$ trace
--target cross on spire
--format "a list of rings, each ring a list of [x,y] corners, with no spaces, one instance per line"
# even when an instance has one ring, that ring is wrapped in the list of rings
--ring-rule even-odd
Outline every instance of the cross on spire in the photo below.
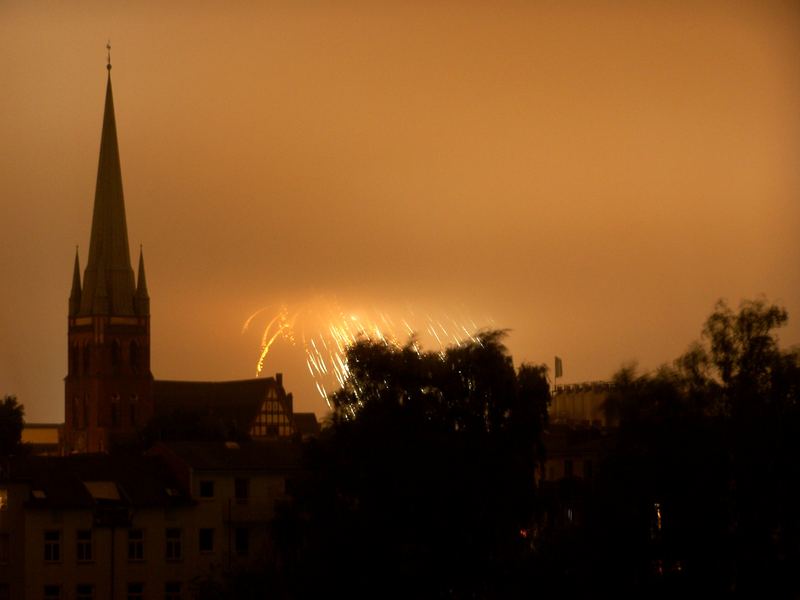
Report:
[[[111,59],[110,55],[111,47],[110,40],[109,40],[106,46],[107,50],[107,68],[110,72],[111,68]]]

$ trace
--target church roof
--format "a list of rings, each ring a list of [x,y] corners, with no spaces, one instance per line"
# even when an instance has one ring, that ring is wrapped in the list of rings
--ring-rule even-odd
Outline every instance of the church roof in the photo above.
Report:
[[[282,403],[288,415],[292,414],[291,395],[286,395],[280,383],[274,377],[220,382],[172,381],[156,380],[153,385],[153,395],[157,416],[168,416],[174,413],[196,413],[239,431],[247,432],[255,419],[270,390],[274,390],[276,399]]]
[[[294,413],[293,418],[295,428],[303,437],[312,436],[317,436],[320,432],[320,425],[316,417],[315,413],[311,412],[305,413]]]
[[[135,315],[134,296],[135,292],[134,275],[130,258],[118,144],[109,64],[105,103],[89,252],[80,304],[79,315],[88,315],[108,313],[115,315]]]

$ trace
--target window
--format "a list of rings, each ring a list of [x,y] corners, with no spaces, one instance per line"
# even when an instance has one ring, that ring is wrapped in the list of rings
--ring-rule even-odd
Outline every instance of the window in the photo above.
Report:
[[[78,562],[88,562],[93,560],[92,551],[92,534],[91,530],[78,530],[76,536],[76,554]]]
[[[137,407],[137,401],[138,399],[135,395],[130,397],[129,410],[129,414],[130,422],[131,426],[135,426],[136,422],[137,414],[136,415]]]
[[[294,432],[286,410],[279,399],[276,391],[273,387],[267,394],[267,398],[261,407],[253,425],[250,430],[250,435],[254,437],[268,437],[289,436]]]
[[[69,351],[69,375],[76,375],[78,370],[78,349],[76,344],[71,344]]]
[[[111,413],[111,427],[117,427],[119,423],[119,397],[120,396],[116,395],[111,398],[111,407],[110,405]]]
[[[61,600],[61,586],[57,585],[44,585],[43,596],[44,600]]]
[[[87,344],[83,349],[83,369],[84,375],[89,375],[91,366],[91,347]]]
[[[60,550],[61,532],[57,530],[44,531],[44,560],[47,562],[56,562],[60,561]]]
[[[10,537],[8,533],[0,533],[0,564],[6,564],[9,562],[10,544]]]
[[[115,339],[112,341],[111,348],[111,364],[115,371],[117,370],[120,364],[121,360],[121,349],[119,341]]]
[[[131,342],[129,348],[129,354],[130,364],[131,368],[134,373],[138,373],[139,369],[140,362],[140,358],[139,345],[135,340]]]
[[[76,600],[94,600],[94,587],[90,584],[78,584],[76,587],[76,594],[75,596]]]
[[[564,464],[564,477],[568,478],[573,476],[573,461],[570,459],[565,459]]]
[[[199,551],[207,553],[214,551],[214,529],[210,528],[200,528],[199,531]]]
[[[214,482],[206,480],[207,481],[199,481],[199,496],[202,498],[214,498]]]
[[[180,529],[176,528],[168,528],[166,531],[166,551],[165,555],[167,560],[180,560],[182,557],[182,533]]]
[[[130,529],[128,532],[128,561],[140,561],[144,560],[144,534],[142,529]]]
[[[165,595],[164,593],[165,600],[181,600],[181,582],[166,582],[165,585]]]
[[[235,486],[235,497],[238,503],[243,504],[247,502],[249,495],[249,479],[243,478],[236,478],[234,482]]]
[[[593,475],[593,463],[591,459],[585,459],[583,464],[584,478],[587,479],[591,479]]]
[[[7,510],[8,504],[8,493],[7,489],[0,489],[0,511],[4,511]]]
[[[129,583],[127,587],[127,600],[144,600],[144,584],[140,583]]]
[[[249,529],[241,527],[235,529],[235,550],[237,555],[243,556],[248,554],[249,550]]]

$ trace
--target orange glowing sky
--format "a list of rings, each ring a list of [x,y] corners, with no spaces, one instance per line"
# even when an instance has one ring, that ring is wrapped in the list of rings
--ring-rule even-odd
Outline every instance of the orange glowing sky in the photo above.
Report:
[[[512,331],[507,343],[517,361],[551,362],[555,353],[564,358],[564,382],[606,378],[624,362],[636,358],[645,369],[673,359],[694,339],[718,297],[737,302],[762,294],[790,309],[790,325],[780,333],[785,344],[800,343],[800,10],[795,2],[608,2],[173,2],[3,2],[0,6],[0,223],[0,393],[16,393],[32,421],[62,421],[68,297],[75,244],[86,262],[105,85],[105,43],[111,37],[116,112],[132,254],[143,243],[151,298],[154,376],[164,379],[226,379],[254,377],[261,331],[242,332],[243,321],[256,309],[326,296],[346,307],[466,312]],[[299,410],[325,411],[296,348],[276,347],[264,367],[268,374],[281,371]]]

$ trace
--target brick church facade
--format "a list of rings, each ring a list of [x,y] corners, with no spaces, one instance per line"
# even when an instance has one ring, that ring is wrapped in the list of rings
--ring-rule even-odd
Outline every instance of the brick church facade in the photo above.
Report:
[[[229,382],[155,382],[151,370],[150,300],[146,280],[143,254],[140,250],[136,277],[131,263],[109,61],[97,178],[88,259],[82,279],[76,251],[68,314],[68,369],[65,381],[65,421],[62,440],[64,453],[106,452],[113,442],[130,440],[156,415],[185,414],[192,411],[228,430],[236,430],[257,440],[313,433],[317,426],[313,413],[294,414],[291,394],[285,393],[281,377]]]

